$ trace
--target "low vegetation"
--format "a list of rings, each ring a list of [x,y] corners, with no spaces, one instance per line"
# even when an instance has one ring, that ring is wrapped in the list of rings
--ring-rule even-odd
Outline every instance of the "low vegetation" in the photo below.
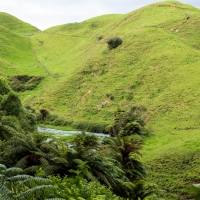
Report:
[[[20,91],[23,92],[27,90],[32,90],[42,81],[44,77],[38,76],[19,75],[15,76],[14,76],[10,78],[10,84],[11,88],[15,91],[20,92]]]

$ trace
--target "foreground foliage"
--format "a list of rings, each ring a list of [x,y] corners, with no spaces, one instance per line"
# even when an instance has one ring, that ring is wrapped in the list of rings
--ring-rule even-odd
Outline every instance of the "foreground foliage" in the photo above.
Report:
[[[139,129],[145,130],[144,124],[139,126],[139,117],[129,113],[124,115],[119,120],[121,127],[119,127],[119,134],[113,137],[103,139],[96,136],[83,133],[76,136],[70,144],[57,140],[54,138],[37,133],[35,119],[31,109],[27,110],[23,107],[19,98],[8,86],[4,80],[0,78],[0,82],[4,89],[0,95],[1,99],[0,106],[1,111],[0,128],[1,169],[1,198],[8,199],[43,199],[48,198],[81,199],[101,199],[109,200],[126,199],[135,200],[149,198],[154,199],[158,191],[156,185],[149,184],[145,181],[146,173],[146,168],[144,164],[140,159],[141,155],[140,150],[142,147],[143,141]],[[125,125],[131,123],[131,119],[135,121],[136,126],[129,126],[127,130]],[[15,98],[8,98],[11,96]]]

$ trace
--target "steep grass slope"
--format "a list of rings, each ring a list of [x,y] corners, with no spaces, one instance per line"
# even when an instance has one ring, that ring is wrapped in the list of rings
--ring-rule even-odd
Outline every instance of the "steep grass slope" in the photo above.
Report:
[[[46,76],[47,74],[44,69],[37,60],[32,49],[31,42],[28,36],[34,33],[39,31],[38,29],[8,14],[0,12],[0,17],[0,44],[1,42],[0,49],[0,75],[9,76],[24,74],[33,75],[41,75]]]
[[[43,76],[47,76],[47,74],[44,69],[37,60],[32,50],[31,45],[29,38],[13,32],[6,28],[2,26],[0,26],[0,30],[1,34],[0,41],[1,44],[0,49],[0,71],[1,75],[8,76],[20,75],[24,75],[24,74],[37,76],[39,75]]]
[[[198,98],[199,93],[196,89],[200,83],[198,79],[199,72],[198,68],[199,60],[199,10],[193,7],[176,2],[169,1],[150,5],[125,15],[111,15],[98,17],[81,23],[69,24],[52,28],[42,33],[36,34],[31,37],[32,42],[38,56],[47,67],[58,79],[56,83],[53,83],[51,91],[48,91],[33,102],[35,106],[42,103],[42,106],[54,109],[59,113],[69,118],[91,120],[97,118],[106,121],[110,121],[114,110],[118,107],[122,107],[129,109],[131,106],[141,104],[147,107],[149,111],[148,118],[151,122],[152,127],[158,129],[162,127],[167,130],[172,129],[192,129],[199,128],[198,119],[198,113],[196,108],[199,103]],[[123,43],[120,47],[111,51],[107,50],[106,40],[114,36],[122,37]],[[186,20],[186,13],[190,13],[190,19]],[[114,101],[109,98],[110,94],[114,95]],[[45,101],[46,98],[51,99],[51,101]],[[104,38],[99,40],[99,36]]]

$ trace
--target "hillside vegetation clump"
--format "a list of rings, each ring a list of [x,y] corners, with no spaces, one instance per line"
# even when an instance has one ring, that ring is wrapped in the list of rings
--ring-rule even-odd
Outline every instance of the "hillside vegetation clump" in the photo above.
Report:
[[[10,78],[10,85],[13,90],[19,92],[19,91],[32,90],[41,82],[44,77],[38,76],[19,75],[15,76],[14,76]]]
[[[108,47],[110,50],[113,49],[117,48],[118,46],[122,44],[122,39],[118,37],[114,37],[116,38],[111,38],[107,40]]]

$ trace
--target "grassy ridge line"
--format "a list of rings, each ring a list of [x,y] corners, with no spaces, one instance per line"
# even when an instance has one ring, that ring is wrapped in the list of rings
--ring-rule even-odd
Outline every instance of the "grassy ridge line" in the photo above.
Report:
[[[27,23],[22,21],[15,17],[9,14],[4,12],[0,12],[0,25],[3,26],[8,29],[14,32],[22,34],[33,34],[34,32],[38,32],[39,30],[39,29]]]

